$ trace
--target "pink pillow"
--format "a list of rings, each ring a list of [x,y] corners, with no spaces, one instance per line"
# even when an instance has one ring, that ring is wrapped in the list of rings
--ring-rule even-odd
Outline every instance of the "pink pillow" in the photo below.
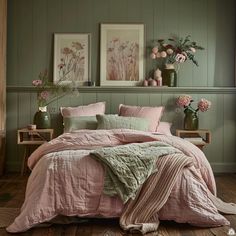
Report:
[[[161,121],[158,126],[156,131],[157,133],[167,135],[172,136],[170,129],[172,125],[172,123],[167,122],[163,122]]]
[[[96,103],[82,106],[74,107],[61,107],[60,110],[63,117],[71,117],[88,116],[94,116],[98,114],[102,114],[101,115],[105,113],[105,102],[100,102]]]
[[[163,114],[164,108],[163,106],[155,107],[148,107],[132,106],[120,104],[119,107],[119,115],[122,116],[136,117],[145,118],[149,121],[149,124],[148,131],[152,132],[156,132],[162,115]]]

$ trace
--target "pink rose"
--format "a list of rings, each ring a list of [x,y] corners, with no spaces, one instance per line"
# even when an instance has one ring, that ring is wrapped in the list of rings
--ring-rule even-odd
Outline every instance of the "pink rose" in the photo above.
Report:
[[[158,47],[154,47],[152,50],[152,53],[156,54],[158,51]]]
[[[160,58],[161,57],[161,53],[159,52],[156,53],[156,58]]]
[[[182,107],[185,107],[189,105],[190,105],[191,101],[192,101],[192,97],[188,95],[180,95],[177,99],[176,103],[178,103],[176,104]]]
[[[43,85],[42,84],[42,80],[33,80],[32,83],[32,85],[37,86]]]
[[[49,92],[47,91],[43,91],[41,92],[39,97],[42,99],[46,100],[49,96]]]
[[[152,58],[150,59],[156,59],[156,54],[155,53],[151,53],[150,57]]]
[[[208,110],[211,106],[211,102],[203,98],[198,102],[198,107],[200,111],[204,112]]]
[[[166,50],[167,54],[169,55],[173,54],[173,49],[170,48]]]
[[[162,58],[165,58],[167,55],[168,54],[164,51],[163,50],[160,54]]]
[[[186,60],[186,57],[182,54],[177,54],[175,58],[176,61],[182,63]]]

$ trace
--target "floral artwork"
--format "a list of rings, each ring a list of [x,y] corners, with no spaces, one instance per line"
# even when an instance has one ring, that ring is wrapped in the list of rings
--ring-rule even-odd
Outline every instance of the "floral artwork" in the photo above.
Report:
[[[59,83],[70,83],[79,84],[79,85],[83,84],[89,80],[89,72],[90,60],[89,56],[90,38],[89,34],[55,34],[55,43],[54,48],[55,46],[54,55],[55,53],[54,62],[54,82]]]
[[[122,39],[118,37],[114,38],[108,42],[107,51],[107,75],[106,80],[137,81],[139,80],[139,70],[138,66],[139,50],[139,46],[137,41],[132,41],[126,40],[122,41]]]
[[[121,86],[126,85],[131,86],[138,85],[143,78],[143,65],[144,43],[144,25],[140,24],[102,24],[101,27],[101,79],[101,85]]]

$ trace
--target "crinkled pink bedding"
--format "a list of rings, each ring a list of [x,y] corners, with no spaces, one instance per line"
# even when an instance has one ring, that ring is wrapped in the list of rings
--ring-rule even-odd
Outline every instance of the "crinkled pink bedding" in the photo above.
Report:
[[[21,213],[7,229],[8,232],[23,232],[40,223],[49,221],[58,215],[89,217],[118,217],[122,214],[123,204],[118,197],[110,197],[103,194],[103,188],[104,170],[100,163],[89,156],[89,150],[100,147],[121,145],[134,142],[145,142],[159,140],[168,143],[181,150],[187,155],[194,157],[195,162],[194,166],[184,169],[183,173],[178,179],[167,202],[158,214],[160,220],[174,220],[178,222],[190,223],[199,226],[216,226],[225,225],[230,224],[223,216],[219,214],[216,208],[207,195],[207,187],[212,193],[216,194],[216,187],[215,182],[211,168],[204,154],[197,147],[186,141],[175,136],[153,135],[146,132],[125,129],[121,130],[84,130],[73,133],[66,133],[51,141],[39,147],[29,158],[28,164],[32,171],[28,181],[26,190],[25,201],[21,209]]]

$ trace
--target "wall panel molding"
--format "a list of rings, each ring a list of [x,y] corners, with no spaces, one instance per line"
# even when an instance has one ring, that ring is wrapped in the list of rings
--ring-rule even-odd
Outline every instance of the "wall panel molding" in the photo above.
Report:
[[[236,94],[236,87],[124,87],[116,86],[118,87],[103,86],[105,87],[99,86],[91,87],[83,86],[85,87],[81,87],[77,88],[79,92],[84,93],[114,93],[112,92],[119,93],[189,93],[220,94]],[[7,86],[7,93],[24,92],[36,92],[37,90],[38,89],[32,86]]]

